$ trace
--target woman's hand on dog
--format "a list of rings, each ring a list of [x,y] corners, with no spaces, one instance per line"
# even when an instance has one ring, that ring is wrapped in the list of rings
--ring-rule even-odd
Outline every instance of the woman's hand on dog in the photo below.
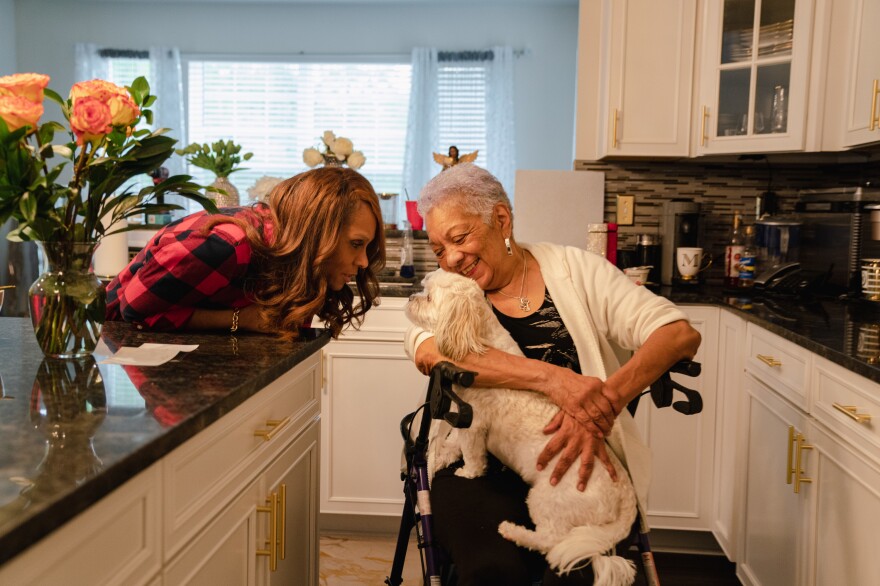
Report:
[[[606,451],[604,440],[596,436],[563,410],[560,410],[545,428],[544,433],[553,435],[539,456],[537,463],[538,470],[543,470],[558,454],[559,458],[551,475],[550,483],[555,486],[577,459],[581,462],[578,471],[578,490],[584,491],[594,468],[596,458],[605,466],[613,480],[617,480],[616,471]]]
[[[556,367],[553,374],[558,378],[549,386],[552,390],[548,395],[553,402],[572,417],[594,435],[601,439],[611,432],[616,417],[621,410],[619,406],[620,400],[616,392],[598,378],[580,375],[569,369]]]

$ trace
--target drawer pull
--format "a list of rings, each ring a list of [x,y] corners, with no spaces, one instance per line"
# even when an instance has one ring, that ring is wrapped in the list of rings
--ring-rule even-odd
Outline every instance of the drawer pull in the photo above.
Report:
[[[282,420],[266,420],[266,426],[270,429],[259,429],[254,432],[254,436],[263,438],[264,441],[269,441],[284,427],[291,421],[289,416]]]
[[[259,506],[256,508],[257,512],[269,513],[270,517],[269,530],[269,538],[266,542],[266,549],[256,551],[256,556],[268,556],[270,569],[273,572],[277,570],[278,560],[278,550],[277,546],[278,538],[278,522],[279,498],[276,493],[272,493],[266,500],[268,506]]]
[[[771,367],[775,367],[782,366],[782,362],[777,360],[771,356],[756,354],[757,359]]]
[[[859,423],[869,423],[872,419],[872,415],[865,413],[862,414],[858,413],[858,407],[852,406],[841,405],[835,402],[831,405],[836,409],[848,417]]]
[[[788,431],[787,467],[786,484],[792,484],[795,470],[793,464],[793,460],[795,440],[795,430],[793,426],[789,426]]]
[[[804,450],[812,450],[813,446],[805,443],[804,436],[798,432],[796,439],[797,445],[794,484],[794,493],[799,494],[801,483],[812,483],[812,479],[803,476],[802,463],[802,454]]]

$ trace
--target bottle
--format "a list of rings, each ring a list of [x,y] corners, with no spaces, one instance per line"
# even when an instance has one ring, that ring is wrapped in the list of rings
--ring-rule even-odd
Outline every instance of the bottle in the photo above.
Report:
[[[755,229],[754,225],[747,225],[745,229],[744,247],[740,257],[738,279],[738,289],[748,289],[753,287],[755,278],[757,255],[757,250],[755,244]]]
[[[404,225],[403,236],[400,254],[401,258],[400,265],[400,276],[406,278],[411,278],[415,277],[412,240],[413,240],[413,232],[408,222],[404,221],[403,224]]]
[[[785,87],[781,85],[775,86],[772,101],[772,132],[777,133],[786,132],[787,128],[787,113],[788,108]]]
[[[729,241],[725,248],[725,260],[724,287],[731,289],[737,289],[739,281],[739,266],[744,247],[743,238],[740,230],[741,222],[740,211],[734,212],[733,225]]]

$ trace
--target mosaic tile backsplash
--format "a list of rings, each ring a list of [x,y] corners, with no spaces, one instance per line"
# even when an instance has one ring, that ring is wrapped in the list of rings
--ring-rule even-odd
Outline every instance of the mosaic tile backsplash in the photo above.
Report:
[[[616,222],[617,195],[628,194],[635,195],[635,225],[619,226],[619,249],[634,248],[639,233],[658,234],[662,203],[677,198],[690,199],[701,204],[702,218],[701,245],[711,253],[714,260],[708,279],[710,283],[720,283],[723,272],[723,255],[735,211],[740,211],[746,224],[755,222],[757,198],[769,190],[776,194],[780,214],[793,212],[799,190],[849,186],[880,185],[880,162],[835,164],[817,163],[768,163],[766,159],[729,163],[659,162],[655,161],[577,162],[575,169],[605,172],[605,222]]]

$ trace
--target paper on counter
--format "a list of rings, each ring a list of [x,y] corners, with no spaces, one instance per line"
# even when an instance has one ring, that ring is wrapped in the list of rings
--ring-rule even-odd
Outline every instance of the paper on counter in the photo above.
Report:
[[[165,363],[176,357],[179,352],[189,352],[195,350],[198,345],[144,343],[139,347],[120,347],[115,354],[101,361],[102,364],[116,364],[134,366],[157,366]]]

